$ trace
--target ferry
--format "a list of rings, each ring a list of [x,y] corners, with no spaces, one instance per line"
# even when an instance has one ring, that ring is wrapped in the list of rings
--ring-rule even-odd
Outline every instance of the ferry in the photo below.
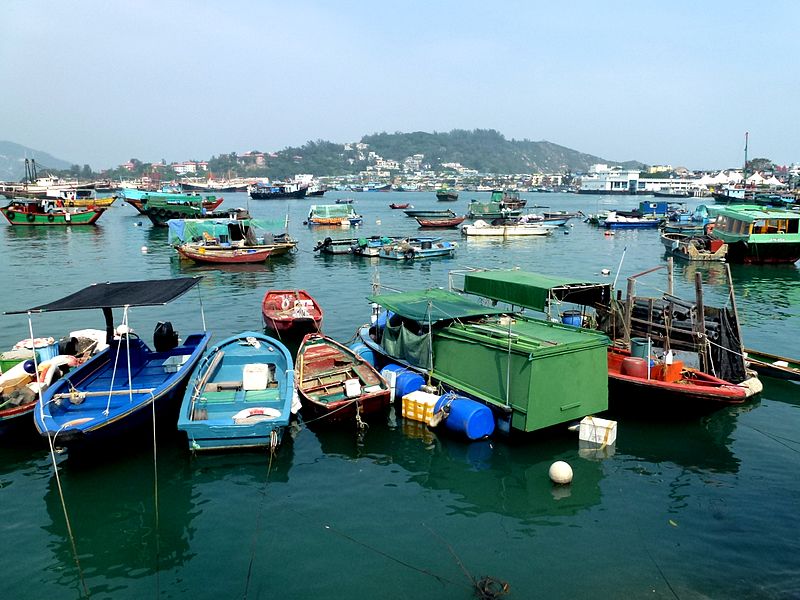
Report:
[[[720,240],[728,245],[727,261],[735,263],[758,264],[785,263],[793,263],[800,259],[800,213],[781,209],[752,205],[732,205],[715,211],[717,215],[716,223],[710,233],[713,238]]]

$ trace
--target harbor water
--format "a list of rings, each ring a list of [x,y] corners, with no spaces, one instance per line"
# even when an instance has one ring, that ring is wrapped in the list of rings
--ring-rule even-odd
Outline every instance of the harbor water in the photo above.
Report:
[[[665,405],[662,418],[640,420],[619,416],[616,444],[599,451],[581,447],[576,433],[559,428],[509,441],[500,437],[469,443],[390,413],[386,422],[375,422],[358,438],[354,429],[318,430],[294,426],[273,458],[255,452],[193,455],[177,433],[116,448],[114,453],[79,461],[57,454],[58,480],[45,442],[32,435],[0,438],[0,533],[4,549],[3,598],[18,598],[98,598],[406,598],[467,599],[475,597],[475,582],[488,576],[497,590],[507,583],[507,598],[800,598],[800,540],[796,519],[800,494],[800,385],[764,378],[764,391],[756,400],[700,418],[677,419]],[[577,218],[548,236],[512,239],[465,239],[452,229],[432,233],[460,244],[454,258],[404,262],[315,254],[311,249],[324,238],[420,234],[416,221],[387,205],[410,202],[417,208],[450,208],[463,215],[470,198],[488,199],[488,193],[462,192],[458,202],[437,203],[434,193],[328,192],[323,199],[252,201],[244,194],[225,194],[224,207],[247,206],[254,217],[278,220],[288,217],[290,234],[299,240],[298,253],[259,265],[207,267],[180,261],[167,243],[167,233],[119,201],[92,227],[67,229],[0,226],[2,292],[0,312],[23,309],[57,299],[94,282],[203,276],[199,286],[168,306],[130,309],[129,325],[149,343],[156,321],[170,320],[182,337],[207,325],[216,340],[261,326],[260,302],[267,288],[302,288],[314,296],[324,310],[323,332],[342,342],[351,341],[358,327],[369,320],[373,280],[398,291],[448,286],[448,272],[465,267],[513,268],[592,281],[615,280],[622,291],[629,276],[666,263],[657,230],[616,231],[613,237]],[[782,355],[800,356],[800,267],[731,265],[746,346]],[[706,305],[727,303],[726,265],[675,263],[675,293],[693,298],[695,272],[703,274]],[[638,206],[638,198],[530,193],[527,204],[587,213]],[[365,223],[357,229],[310,229],[303,224],[310,204],[330,203],[350,195]],[[101,310],[31,315],[34,337],[61,337],[73,330],[104,327]],[[30,334],[27,315],[3,315],[0,348],[7,349]],[[575,475],[570,486],[553,486],[547,472],[555,460],[568,461]],[[640,279],[636,292],[654,297],[667,289],[664,270]]]

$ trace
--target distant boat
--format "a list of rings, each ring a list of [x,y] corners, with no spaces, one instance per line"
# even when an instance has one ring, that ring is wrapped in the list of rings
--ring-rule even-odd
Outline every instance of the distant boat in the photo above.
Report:
[[[301,403],[304,420],[319,419],[326,423],[335,423],[362,418],[381,413],[390,407],[390,391],[388,385],[372,365],[348,348],[329,338],[318,334],[310,334],[304,338],[297,353],[296,376],[297,388]]]
[[[335,239],[327,237],[322,240],[318,241],[317,245],[313,248],[314,251],[329,255],[339,255],[352,254],[353,246],[356,242],[356,238]]]
[[[656,197],[669,198],[686,198],[691,197],[690,191],[684,190],[679,190],[674,188],[668,187],[663,187],[658,190],[653,191],[653,195]]]
[[[726,244],[720,240],[712,240],[708,236],[698,235],[688,235],[680,233],[665,233],[661,233],[661,240],[667,252],[674,256],[685,260],[694,261],[724,261],[728,248]]]
[[[43,199],[17,199],[11,201],[8,205],[0,209],[4,216],[12,226],[53,226],[60,227],[67,226],[94,225],[107,209],[106,207],[84,208],[72,208],[61,206],[54,200]]]
[[[411,210],[404,210],[404,212],[408,217],[439,218],[453,218],[457,216],[455,212],[449,209],[433,209],[429,210],[423,209],[415,209]]]
[[[662,219],[656,217],[646,216],[625,216],[611,210],[602,224],[605,228],[612,229],[657,229],[662,222]]]
[[[348,204],[335,204],[331,205],[311,205],[307,220],[308,226],[321,225],[347,226],[354,225],[358,225],[362,222],[363,218],[354,211],[352,205]]]
[[[732,205],[716,210],[717,218],[714,226],[709,235],[713,238],[725,242],[728,246],[727,258],[730,262],[752,264],[793,263],[800,259],[800,213],[790,210],[753,205]]]
[[[158,323],[154,332],[152,349],[126,325],[115,330],[112,308],[127,307],[163,305],[184,294],[199,282],[199,278],[177,278],[166,280],[116,282],[95,284],[55,301],[23,312],[52,312],[81,309],[102,309],[105,317],[108,347],[51,385],[43,395],[42,402],[34,412],[35,425],[42,435],[49,436],[56,447],[70,448],[111,441],[120,452],[125,446],[118,446],[120,435],[153,427],[154,412],[174,417],[186,381],[210,339],[209,332],[189,334],[181,343],[170,322]]]
[[[256,332],[244,332],[224,340],[209,350],[194,369],[184,394],[178,420],[178,429],[186,433],[190,450],[216,450],[266,447],[274,449],[278,446],[291,418],[295,384],[292,355],[280,341]]]
[[[496,201],[482,202],[477,200],[473,200],[468,204],[467,217],[475,219],[483,219],[506,218],[516,217],[520,215],[522,206],[515,204],[508,204],[502,201]]]
[[[436,194],[437,200],[442,201],[456,201],[459,195],[457,191],[450,189],[446,189],[442,188],[442,189],[437,190]]]
[[[354,200],[353,198],[340,198],[335,200],[336,205],[337,204],[353,204]]]
[[[458,216],[454,217],[446,217],[442,218],[434,217],[430,218],[420,217],[415,217],[420,226],[424,228],[454,228],[463,222],[467,218],[464,216]]]
[[[307,291],[298,289],[290,290],[268,290],[262,301],[262,315],[265,326],[281,337],[288,334],[297,335],[320,331],[323,318],[323,312],[317,302]]]
[[[454,256],[456,250],[458,246],[457,242],[444,241],[439,238],[408,238],[380,246],[377,255],[381,258],[393,260],[403,260],[408,261],[418,259],[424,259]]]
[[[465,225],[460,229],[463,236],[496,237],[543,236],[551,234],[553,228],[534,223],[499,224],[495,225],[480,219],[469,225]]]
[[[301,199],[305,197],[307,193],[308,187],[297,183],[282,183],[266,184],[258,183],[248,187],[247,190],[251,198],[255,200],[265,200],[289,198],[292,199]]]
[[[392,203],[388,206],[392,209],[406,209],[413,208],[413,206],[409,203]]]

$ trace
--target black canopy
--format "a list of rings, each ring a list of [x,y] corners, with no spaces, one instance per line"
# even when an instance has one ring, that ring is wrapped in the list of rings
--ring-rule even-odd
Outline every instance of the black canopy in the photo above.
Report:
[[[55,301],[24,310],[8,311],[4,314],[20,314],[30,312],[50,312],[101,308],[106,309],[128,306],[153,306],[166,304],[182,295],[194,286],[199,283],[200,277],[187,277],[164,280],[154,280],[123,282],[109,282],[93,284],[77,292]]]

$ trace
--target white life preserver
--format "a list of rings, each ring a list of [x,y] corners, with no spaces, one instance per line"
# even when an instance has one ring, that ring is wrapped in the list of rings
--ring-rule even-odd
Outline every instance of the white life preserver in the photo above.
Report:
[[[234,423],[239,424],[251,423],[254,421],[272,420],[281,416],[281,411],[277,409],[268,407],[252,407],[240,411],[232,417]]]
[[[283,296],[282,303],[281,305],[283,310],[288,310],[291,304],[291,302],[288,296]]]

